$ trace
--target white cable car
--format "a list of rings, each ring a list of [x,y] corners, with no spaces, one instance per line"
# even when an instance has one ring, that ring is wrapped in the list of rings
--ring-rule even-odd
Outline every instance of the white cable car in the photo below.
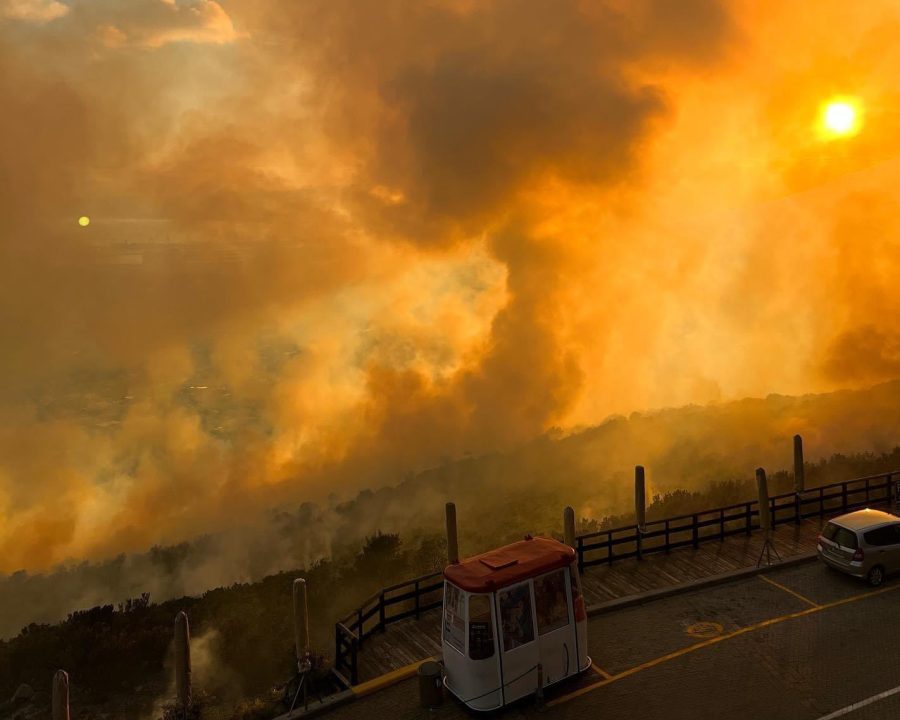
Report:
[[[494,710],[537,691],[539,679],[546,687],[586,670],[592,664],[587,652],[587,622],[574,549],[553,539],[527,537],[523,540],[445,567],[442,642],[445,686],[469,708],[483,711]]]

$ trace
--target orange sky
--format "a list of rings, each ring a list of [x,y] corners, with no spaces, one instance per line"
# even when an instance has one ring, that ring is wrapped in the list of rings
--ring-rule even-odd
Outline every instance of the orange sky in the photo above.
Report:
[[[138,548],[228,525],[237,511],[393,481],[442,458],[507,448],[553,427],[597,423],[612,413],[779,393],[794,394],[860,386],[900,375],[900,293],[897,289],[900,114],[899,10],[891,2],[716,2],[712,0],[423,2],[207,0],[0,0],[0,183],[0,571]],[[836,95],[857,98],[864,115],[858,135],[825,141],[816,128],[822,104]]]

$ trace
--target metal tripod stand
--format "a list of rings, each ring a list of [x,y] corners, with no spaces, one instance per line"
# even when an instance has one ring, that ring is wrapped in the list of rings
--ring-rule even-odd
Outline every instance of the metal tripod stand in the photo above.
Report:
[[[760,553],[756,567],[760,567],[764,556],[765,556],[767,565],[771,565],[773,555],[780,562],[782,560],[772,540],[772,532],[770,528],[765,531],[765,540]]]
[[[322,697],[315,686],[313,657],[310,653],[306,653],[297,663],[298,671],[294,679],[298,684],[288,711],[289,713],[294,710],[302,692],[304,710],[308,709],[309,690],[311,690],[322,703]]]

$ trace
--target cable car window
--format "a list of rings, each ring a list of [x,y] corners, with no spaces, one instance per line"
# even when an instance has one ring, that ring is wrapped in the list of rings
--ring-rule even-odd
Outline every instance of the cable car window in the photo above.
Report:
[[[489,595],[470,595],[469,600],[469,657],[474,660],[489,659],[494,653],[494,641],[491,617],[491,603]]]
[[[559,570],[534,580],[535,606],[539,635],[543,635],[567,625],[569,621],[564,570]]]
[[[465,628],[463,601],[463,594],[461,590],[449,583],[445,583],[444,613],[443,622],[443,636],[446,641],[460,652],[464,652]]]
[[[499,592],[499,599],[504,647],[505,652],[534,641],[534,631],[531,598],[528,583]]]

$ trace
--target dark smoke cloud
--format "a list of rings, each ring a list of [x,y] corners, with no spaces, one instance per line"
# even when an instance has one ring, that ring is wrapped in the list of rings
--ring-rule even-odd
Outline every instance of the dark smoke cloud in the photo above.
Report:
[[[897,263],[893,233],[873,241],[878,224],[892,226],[891,168],[869,180],[875,202],[857,203],[858,178],[834,179],[864,166],[834,150],[826,173],[821,155],[795,149],[793,100],[826,92],[810,81],[801,94],[769,77],[768,56],[794,63],[792,45],[772,49],[765,34],[748,39],[756,9],[703,0],[622,2],[231,2],[7,0],[0,5],[0,184],[0,569],[41,568],[72,557],[107,557],[258,520],[273,505],[389,483],[447,457],[506,450],[557,425],[598,421],[612,412],[780,391],[798,392],[871,382],[897,372],[891,271]],[[772,105],[780,108],[769,125],[758,119]],[[824,9],[821,28],[838,26]],[[861,342],[872,359],[852,353]]]
[[[338,483],[342,490],[391,479],[442,456],[509,446],[562,421],[579,396],[584,370],[561,330],[568,276],[575,270],[567,236],[544,228],[528,193],[552,183],[590,188],[600,194],[640,176],[639,151],[667,112],[664,88],[636,79],[626,68],[645,59],[679,64],[711,60],[728,37],[728,19],[713,3],[683,3],[678,14],[698,22],[672,24],[672,7],[652,2],[628,9],[575,3],[301,3],[285,5],[210,2],[55,3],[5,2],[0,90],[10,103],[2,122],[2,375],[4,556],[6,565],[41,566],[70,555],[107,554],[222,526],[238,507],[251,515],[270,504]],[[428,260],[469,266],[427,312],[449,321],[450,338],[397,310],[397,298],[433,291],[412,276]],[[475,292],[460,308],[455,297],[469,286]],[[80,214],[93,216],[89,229],[75,226]],[[472,314],[488,302],[494,318]],[[380,304],[387,311],[370,315],[362,309]]]

